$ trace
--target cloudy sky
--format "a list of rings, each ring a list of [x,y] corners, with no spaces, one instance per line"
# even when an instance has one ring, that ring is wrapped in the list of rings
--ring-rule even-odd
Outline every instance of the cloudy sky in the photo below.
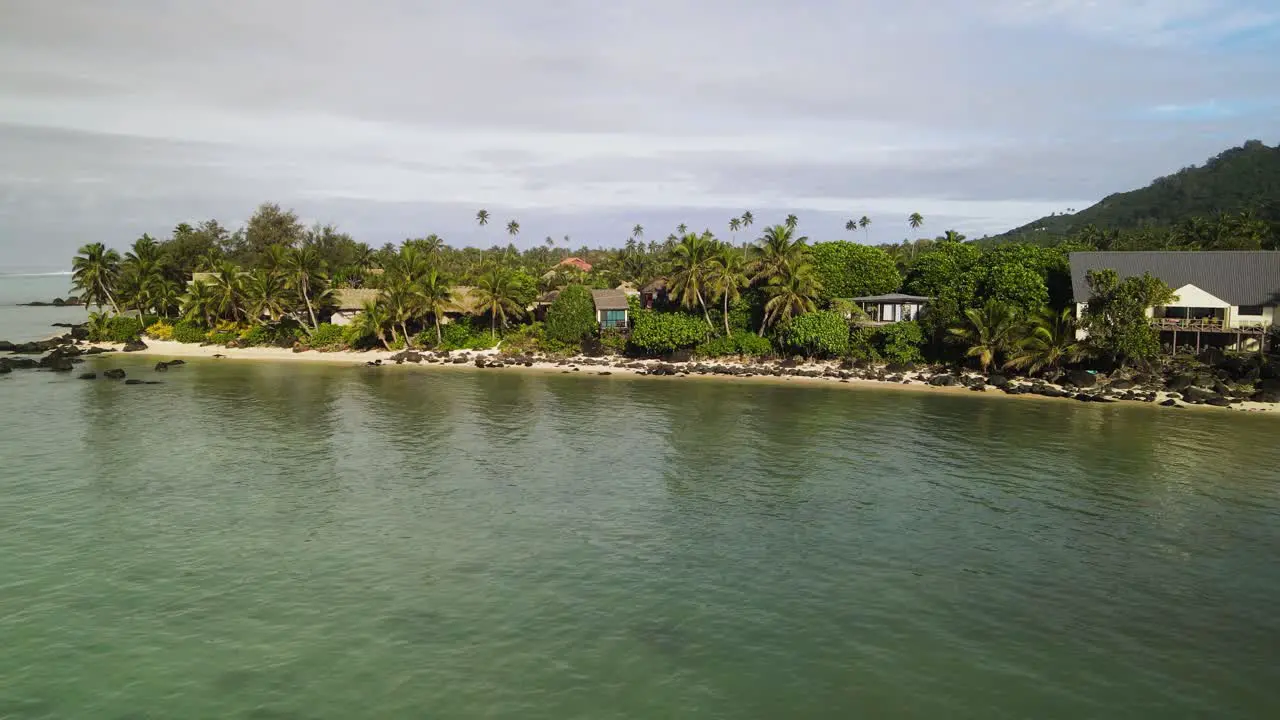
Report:
[[[506,241],[498,225],[482,231],[471,220],[479,207],[521,222],[520,246],[569,235],[576,244],[618,244],[637,222],[658,238],[680,222],[724,232],[728,218],[751,208],[760,222],[795,212],[813,239],[839,237],[848,216],[871,216],[870,242],[901,240],[909,212],[922,212],[930,235],[952,227],[972,235],[995,233],[1053,211],[1082,207],[1256,137],[1275,145],[1280,124],[1280,6],[1272,0],[618,0],[269,0],[0,0],[0,268],[58,268],[85,241],[124,245],[144,231],[163,236],[179,221],[215,217],[235,227],[263,200],[294,207],[308,221],[332,222],[373,245],[437,231],[455,245]]]

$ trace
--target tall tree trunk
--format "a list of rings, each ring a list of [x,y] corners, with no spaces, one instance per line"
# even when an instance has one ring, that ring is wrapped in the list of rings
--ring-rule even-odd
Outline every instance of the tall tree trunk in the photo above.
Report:
[[[412,343],[410,335],[407,330],[407,323],[403,321],[401,323],[401,329],[404,335],[406,348],[412,348]]]
[[[496,341],[496,312],[491,312],[491,337]]]
[[[309,283],[304,274],[301,285],[303,297],[308,310],[311,324],[313,330],[318,328],[318,325],[316,317],[309,295]]]
[[[709,312],[706,303],[699,291],[694,292],[704,312],[704,318],[710,330],[714,331],[714,324],[710,321]]]
[[[384,346],[387,351],[391,351],[390,345],[386,339],[385,332],[379,332],[377,336],[380,341]]]
[[[437,337],[437,347],[442,344],[442,332],[441,327],[440,316],[439,312],[434,313],[435,325]]]
[[[728,318],[729,306],[728,292],[724,292],[724,312],[723,317],[725,332],[725,337],[729,337],[731,334]]]

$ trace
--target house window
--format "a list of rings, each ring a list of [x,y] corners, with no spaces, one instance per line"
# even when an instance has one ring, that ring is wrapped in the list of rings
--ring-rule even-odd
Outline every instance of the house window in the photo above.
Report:
[[[1263,306],[1259,305],[1253,306],[1239,306],[1238,315],[1245,316],[1263,316]]]
[[[605,310],[601,312],[603,316],[602,325],[605,327],[625,327],[626,323],[626,310]]]

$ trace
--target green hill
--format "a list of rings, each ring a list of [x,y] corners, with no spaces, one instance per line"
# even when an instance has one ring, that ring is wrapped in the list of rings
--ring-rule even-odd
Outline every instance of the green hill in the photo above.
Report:
[[[1077,213],[1047,216],[994,237],[989,240],[1036,240],[1073,235],[1091,224],[1101,230],[1128,230],[1145,227],[1167,227],[1192,218],[1212,218],[1224,213],[1250,212],[1259,219],[1272,224],[1280,223],[1280,146],[1269,147],[1260,141],[1252,140],[1242,146],[1227,150],[1199,166],[1192,166],[1156,180],[1144,188],[1111,195],[1094,205]]]

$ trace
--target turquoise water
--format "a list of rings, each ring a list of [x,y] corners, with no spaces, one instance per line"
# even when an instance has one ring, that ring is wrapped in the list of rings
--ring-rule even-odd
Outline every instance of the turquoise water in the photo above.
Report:
[[[0,718],[1094,718],[1274,718],[1280,710],[1280,564],[1280,502],[1274,417],[1059,402],[675,379],[203,361],[158,374],[141,357],[95,359],[161,385],[133,386],[26,371],[0,377],[0,519]]]

